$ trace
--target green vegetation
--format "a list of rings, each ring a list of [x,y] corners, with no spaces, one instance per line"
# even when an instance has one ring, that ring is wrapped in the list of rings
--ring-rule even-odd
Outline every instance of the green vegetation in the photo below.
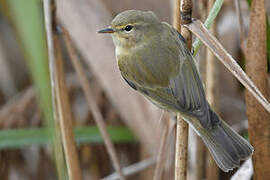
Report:
[[[47,145],[50,143],[46,128],[29,128],[25,129],[18,129],[0,130],[0,149],[7,149],[22,148],[35,145],[33,146]],[[77,144],[98,143],[103,143],[103,139],[100,134],[98,128],[94,126],[86,126],[84,127],[78,127],[74,128],[75,137]],[[135,138],[130,130],[125,127],[113,126],[109,126],[108,131],[113,142],[116,143],[127,143],[131,142],[132,143],[136,142]]]

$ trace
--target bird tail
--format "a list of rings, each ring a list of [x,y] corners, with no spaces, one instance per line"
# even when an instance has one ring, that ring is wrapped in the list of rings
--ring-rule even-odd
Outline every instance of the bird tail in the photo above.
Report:
[[[220,118],[220,123],[214,127],[215,128],[208,130],[210,129],[201,128],[197,129],[198,133],[199,134],[209,150],[217,164],[224,172],[229,172],[227,171],[231,170],[236,167],[239,167],[241,159],[242,160],[244,160],[251,156],[253,152],[253,147],[249,144],[250,143],[238,134],[232,129],[222,120]],[[213,121],[215,122],[219,121],[219,117],[216,114],[215,116],[211,116],[211,118],[218,118],[218,119],[211,119],[212,123]],[[214,113],[212,110],[209,110],[213,112],[210,113]]]

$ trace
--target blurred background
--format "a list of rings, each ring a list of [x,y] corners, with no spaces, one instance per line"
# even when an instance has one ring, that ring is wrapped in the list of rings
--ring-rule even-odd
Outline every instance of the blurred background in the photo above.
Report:
[[[131,89],[121,78],[115,61],[114,48],[111,37],[98,35],[97,31],[109,25],[113,17],[124,10],[133,9],[154,11],[161,20],[172,23],[173,17],[174,1],[154,0],[127,0],[123,1],[103,0],[56,0],[56,23],[59,28],[56,32],[64,65],[64,79],[66,83],[72,123],[75,128],[74,133],[82,179],[101,179],[115,172],[101,136],[94,120],[93,112],[89,107],[77,74],[74,69],[61,29],[62,26],[69,32],[75,52],[83,66],[87,76],[91,92],[91,99],[97,106],[108,128],[109,134],[115,146],[121,167],[126,167],[135,163],[145,160],[145,166],[126,179],[152,179],[155,167],[156,158],[163,130],[174,116],[165,113],[165,117],[161,119],[162,112]],[[47,129],[54,126],[53,115],[50,70],[46,37],[43,6],[43,0],[29,0],[25,1],[13,0],[0,0],[0,145],[0,180],[42,180],[67,179],[67,168],[57,169],[57,157],[63,156],[63,152],[59,154],[55,153],[51,140],[58,136]],[[215,70],[212,75],[215,86],[213,93],[214,99],[214,108],[222,118],[244,137],[248,138],[247,128],[248,124],[246,113],[244,88],[234,77],[218,60],[213,65]],[[244,57],[241,48],[241,36],[234,1],[230,0],[225,0],[222,8],[216,20],[214,33],[222,44],[241,66],[245,67]],[[191,129],[189,133],[188,172],[188,179],[202,179],[225,180],[230,178],[236,170],[225,174],[212,165],[206,149]],[[174,128],[168,134],[166,145],[166,154],[162,179],[173,179],[174,167]],[[193,2],[193,17],[204,21],[208,13],[207,7],[209,2],[205,0],[198,0]],[[202,46],[196,56],[203,79],[207,80],[207,50]],[[247,0],[239,0],[244,26],[243,32],[247,35],[248,30],[250,9]],[[270,1],[265,1],[266,13],[270,19]],[[268,62],[270,56],[268,50]]]

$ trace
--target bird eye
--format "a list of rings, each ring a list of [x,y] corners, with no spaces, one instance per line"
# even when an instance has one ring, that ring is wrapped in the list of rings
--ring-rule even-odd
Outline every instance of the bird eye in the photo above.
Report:
[[[123,29],[128,32],[132,30],[133,26],[129,25],[128,25]]]

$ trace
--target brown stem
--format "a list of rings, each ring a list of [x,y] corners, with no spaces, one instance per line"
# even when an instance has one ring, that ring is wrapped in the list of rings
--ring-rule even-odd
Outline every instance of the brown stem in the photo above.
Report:
[[[251,6],[250,21],[248,37],[246,52],[245,51],[246,59],[246,71],[248,75],[265,97],[269,98],[268,88],[267,83],[267,68],[266,45],[266,19],[265,4],[264,0],[255,0],[257,1],[252,1]],[[265,179],[266,177],[270,177],[270,116],[268,112],[257,102],[250,92],[246,91],[246,106],[249,126],[248,127],[249,137],[251,142],[254,147],[254,154],[252,158],[254,169],[254,179]]]
[[[270,112],[270,104],[268,101],[259,90],[255,85],[254,83],[233,58],[224,48],[220,43],[205,27],[202,22],[198,20],[194,20],[193,22],[184,26],[186,27],[191,31],[209,48],[215,55],[225,66],[245,87],[268,112]]]
[[[71,180],[78,180],[82,179],[81,175],[81,171],[79,163],[78,152],[77,154],[75,139],[74,137],[72,121],[73,121],[73,116],[69,99],[67,87],[65,81],[65,77],[63,65],[63,58],[62,58],[60,46],[58,38],[55,35],[54,39],[55,43],[55,52],[56,62],[55,73],[56,83],[55,85],[57,106],[58,116],[60,124],[60,127],[63,144],[64,147],[65,157],[67,164],[69,176]]]
[[[50,58],[49,60],[51,65],[50,69],[52,76],[52,90],[55,95],[55,106],[54,112],[55,116],[59,122],[60,126],[61,135],[64,148],[65,157],[67,165],[69,178],[72,180],[78,180],[82,179],[81,172],[79,164],[78,155],[76,149],[76,145],[73,132],[72,123],[72,115],[70,103],[68,97],[68,93],[67,88],[65,82],[65,76],[63,66],[63,61],[61,53],[61,49],[57,35],[52,31],[54,24],[52,23],[55,17],[54,11],[52,7],[51,7],[54,3],[54,1],[44,0],[44,9],[46,21],[47,31],[47,40],[51,46],[50,49],[55,51],[50,53]],[[52,13],[52,16],[49,15]]]
[[[205,154],[206,156],[206,149],[204,144],[201,138],[201,137],[194,133],[194,134],[196,137],[196,154],[195,171],[195,178],[196,180],[200,180],[205,178],[205,173],[206,159]]]
[[[188,124],[182,119],[181,118],[179,113],[177,114],[176,141],[175,163],[175,180],[185,180],[187,176],[187,167],[188,135]],[[181,16],[181,24],[188,24],[191,22],[192,8],[192,1],[190,0],[181,0],[181,2],[176,1],[175,7],[180,10],[180,14],[179,16],[179,11],[175,11],[174,18],[177,19]],[[188,48],[191,49],[192,41],[192,37],[190,31],[189,31],[185,28],[180,28],[179,22],[178,20],[174,20],[174,27],[183,35],[187,42]]]
[[[161,118],[161,120],[165,121],[161,138],[159,149],[157,160],[157,162],[154,174],[154,180],[158,180],[162,179],[163,166],[164,166],[166,154],[166,145],[169,129],[169,122],[167,122],[171,119],[167,118],[166,119]],[[165,117],[166,116],[163,112],[163,116]]]
[[[56,120],[60,121],[57,103],[57,91],[55,86],[54,86],[57,82],[56,83],[55,64],[55,51],[54,47],[53,26],[53,20],[55,20],[55,10],[55,6],[54,1],[46,0],[43,1],[44,12],[45,26],[47,39],[48,53],[48,57],[50,69],[50,77],[52,89],[53,114],[55,121],[55,125],[53,144],[53,148],[55,156],[56,161],[56,165],[59,179],[63,179],[66,178],[66,164],[64,160],[64,155],[68,155],[63,150],[61,129],[59,125],[61,123]],[[73,176],[69,173],[72,173],[69,168],[70,168],[69,164],[68,165],[68,172],[69,177]],[[70,161],[67,161],[68,164]]]
[[[175,3],[173,15],[173,25],[180,33],[181,31],[181,23],[180,8],[180,0],[175,0]]]
[[[187,160],[188,142],[188,124],[181,118],[179,112],[177,115],[176,140],[176,144],[175,163],[175,180],[186,180],[187,176]]]

